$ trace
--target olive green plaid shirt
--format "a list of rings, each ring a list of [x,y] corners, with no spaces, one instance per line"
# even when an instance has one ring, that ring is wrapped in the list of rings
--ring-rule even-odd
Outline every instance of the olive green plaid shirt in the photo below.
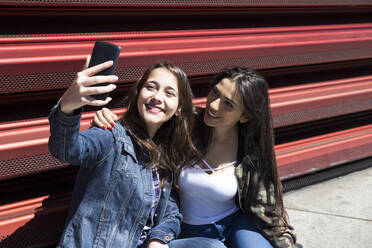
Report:
[[[275,198],[274,187],[272,183],[267,186],[260,179],[258,172],[252,167],[255,167],[250,156],[246,155],[240,164],[236,167],[236,174],[238,181],[238,202],[240,207],[243,212],[251,215],[254,222],[263,235],[267,238],[274,247],[281,248],[288,248],[295,247],[296,235],[293,227],[287,225],[283,218],[279,215],[280,211],[275,208]],[[252,160],[255,162],[258,160]]]

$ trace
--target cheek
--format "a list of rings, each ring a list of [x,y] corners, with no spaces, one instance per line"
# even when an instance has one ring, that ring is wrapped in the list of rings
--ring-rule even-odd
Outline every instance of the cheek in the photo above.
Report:
[[[144,93],[141,89],[141,91],[138,96],[137,103],[137,108],[140,113],[143,111],[141,110],[143,107],[145,96],[144,97]]]
[[[239,112],[231,112],[227,119],[231,121],[229,122],[235,123],[239,121],[241,117],[241,113]]]
[[[178,98],[176,99],[170,99],[172,100],[168,101],[168,106],[169,110],[173,115],[176,112],[179,107],[179,103]]]

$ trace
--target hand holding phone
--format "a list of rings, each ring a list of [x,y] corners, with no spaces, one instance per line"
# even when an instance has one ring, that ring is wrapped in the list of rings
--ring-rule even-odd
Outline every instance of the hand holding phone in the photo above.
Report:
[[[84,69],[78,73],[76,79],[64,93],[61,98],[60,105],[61,111],[68,115],[73,113],[76,110],[86,105],[97,106],[102,106],[107,104],[111,99],[107,93],[112,91],[117,87],[113,83],[117,81],[118,77],[114,75],[115,70],[120,52],[120,47],[113,44],[102,42],[96,42],[89,65],[89,68]]]
[[[111,67],[104,70],[94,75],[114,75],[117,64],[119,57],[121,49],[121,47],[117,45],[114,44],[101,41],[97,41],[94,46],[91,57],[88,67],[89,68],[107,61],[113,61],[113,65]],[[108,97],[109,93],[103,93],[105,94],[92,95],[95,99],[100,100],[104,100]],[[93,86],[105,86],[109,84],[107,83],[102,83],[104,84],[99,84]]]

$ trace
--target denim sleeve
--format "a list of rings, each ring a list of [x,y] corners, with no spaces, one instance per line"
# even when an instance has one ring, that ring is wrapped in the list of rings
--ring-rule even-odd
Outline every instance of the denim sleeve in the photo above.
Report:
[[[176,238],[180,234],[181,228],[182,216],[179,210],[179,202],[176,191],[172,190],[166,207],[165,214],[160,223],[151,229],[148,235],[146,243],[146,248],[150,240],[162,240],[165,244]]]
[[[60,109],[60,103],[54,106],[49,117],[50,127],[50,135],[48,145],[50,153],[56,158],[62,162],[63,162],[75,165],[95,165],[102,161],[110,151],[113,146],[114,141],[112,132],[98,128],[92,128],[81,133],[79,131],[82,112],[74,115],[65,115]]]

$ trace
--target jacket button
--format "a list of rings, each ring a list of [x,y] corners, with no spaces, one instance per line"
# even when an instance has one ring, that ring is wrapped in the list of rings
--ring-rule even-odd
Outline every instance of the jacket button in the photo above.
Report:
[[[169,241],[171,238],[169,236],[165,236],[165,240]]]

